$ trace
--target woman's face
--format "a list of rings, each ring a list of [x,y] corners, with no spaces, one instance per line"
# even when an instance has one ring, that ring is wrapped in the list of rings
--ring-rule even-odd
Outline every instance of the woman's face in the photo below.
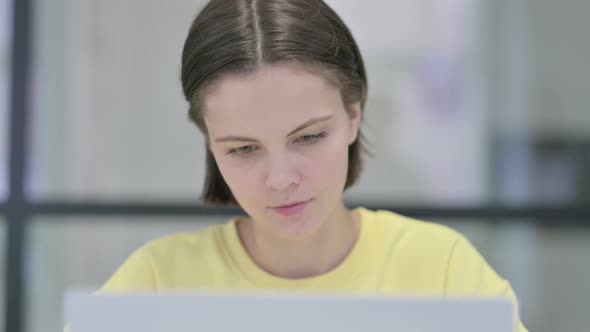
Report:
[[[351,110],[346,112],[339,90],[329,84],[320,76],[293,65],[276,65],[261,69],[253,74],[225,77],[208,92],[205,99],[205,121],[208,131],[210,148],[225,180],[237,201],[255,222],[256,227],[283,237],[304,236],[313,233],[328,219],[344,209],[342,198],[348,167],[348,147],[356,140],[360,121],[360,104],[352,105]]]

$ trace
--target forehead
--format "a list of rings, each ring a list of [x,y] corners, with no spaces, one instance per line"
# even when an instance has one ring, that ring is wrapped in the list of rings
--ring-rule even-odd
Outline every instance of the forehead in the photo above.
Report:
[[[289,127],[296,123],[307,120],[311,117],[332,115],[339,110],[344,110],[339,90],[318,74],[293,65],[277,65],[263,68],[253,73],[245,75],[231,75],[222,79],[205,95],[205,121],[210,132],[221,131],[243,127],[249,127],[260,125],[280,127],[283,123]]]

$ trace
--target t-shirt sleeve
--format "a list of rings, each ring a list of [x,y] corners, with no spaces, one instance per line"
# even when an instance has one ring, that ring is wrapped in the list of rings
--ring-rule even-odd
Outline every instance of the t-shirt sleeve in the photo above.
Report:
[[[146,247],[142,247],[133,252],[108,280],[97,293],[127,291],[153,291],[157,289],[157,277],[152,255]]]
[[[498,275],[489,265],[481,255],[467,239],[460,235],[451,249],[445,282],[445,294],[468,295],[497,296],[507,297],[512,300],[515,304],[518,326],[514,331],[527,332],[527,330],[520,320],[518,313],[518,302],[514,292],[509,282]]]

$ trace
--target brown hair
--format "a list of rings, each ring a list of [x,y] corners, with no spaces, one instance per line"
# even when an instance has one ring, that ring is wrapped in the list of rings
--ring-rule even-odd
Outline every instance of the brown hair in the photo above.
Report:
[[[181,77],[185,98],[190,103],[189,117],[209,140],[203,117],[203,101],[207,89],[224,75],[252,73],[263,66],[277,63],[292,62],[301,64],[307,69],[317,72],[340,90],[345,106],[360,102],[362,110],[367,96],[367,79],[360,51],[349,30],[337,14],[321,0],[210,0],[198,15],[191,26],[183,48]],[[202,196],[205,203],[216,204],[229,204],[237,203],[221,174],[211,151],[207,146],[205,187]],[[345,189],[354,184],[359,177],[362,167],[363,136],[360,131],[358,137],[349,147],[348,171]]]

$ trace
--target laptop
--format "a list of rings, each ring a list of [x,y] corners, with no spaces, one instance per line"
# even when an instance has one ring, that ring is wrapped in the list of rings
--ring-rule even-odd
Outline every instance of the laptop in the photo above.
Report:
[[[67,293],[65,299],[65,322],[69,323],[69,332],[203,332],[227,332],[231,331],[250,332],[278,331],[285,332],[325,332],[329,331],[346,332],[389,332],[393,331],[416,332],[513,332],[515,318],[513,303],[507,299],[493,298],[445,298],[341,295],[262,294],[240,293],[232,294],[194,293],[133,293],[102,295],[94,295],[87,291],[76,290]]]

